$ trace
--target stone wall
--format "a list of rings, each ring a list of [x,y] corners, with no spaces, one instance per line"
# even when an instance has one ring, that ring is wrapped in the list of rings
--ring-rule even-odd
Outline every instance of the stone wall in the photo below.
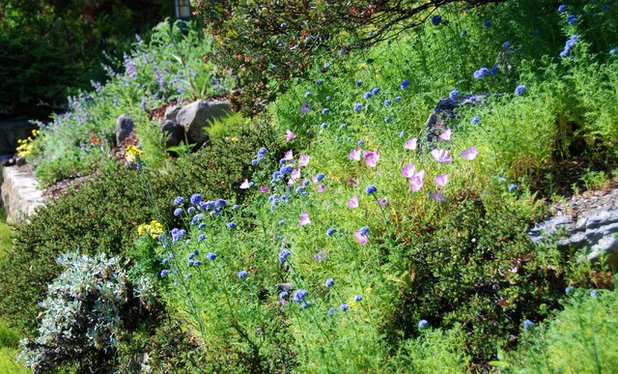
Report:
[[[36,126],[30,123],[28,118],[25,117],[15,118],[15,119],[0,121],[0,155],[13,155],[18,144],[17,140],[26,138],[31,135],[32,130],[36,128]]]
[[[34,213],[37,207],[44,205],[45,201],[41,188],[32,171],[28,165],[18,166],[2,167],[2,183],[0,189],[0,203],[6,211],[7,215],[7,222],[12,223],[18,223]]]

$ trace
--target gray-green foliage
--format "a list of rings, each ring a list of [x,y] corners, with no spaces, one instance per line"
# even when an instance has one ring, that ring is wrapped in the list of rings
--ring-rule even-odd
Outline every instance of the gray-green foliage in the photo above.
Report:
[[[70,253],[58,257],[57,262],[66,269],[48,286],[48,297],[40,304],[44,309],[38,337],[33,341],[24,341],[20,358],[36,373],[43,372],[63,364],[74,362],[82,372],[90,372],[104,366],[115,351],[117,331],[130,322],[129,318],[152,306],[152,286],[143,278],[132,284],[123,268],[118,257],[106,258],[105,254],[92,257],[75,253]]]

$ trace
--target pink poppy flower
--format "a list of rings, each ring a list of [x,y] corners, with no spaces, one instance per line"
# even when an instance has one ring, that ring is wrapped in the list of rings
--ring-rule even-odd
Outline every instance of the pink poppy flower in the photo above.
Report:
[[[368,242],[368,238],[367,235],[363,235],[361,231],[359,230],[354,233],[354,235],[360,244],[365,244]]]
[[[379,204],[383,207],[385,207],[387,205],[388,201],[386,197],[382,198],[379,198],[377,199]]]
[[[444,186],[447,184],[448,180],[448,176],[447,174],[443,174],[436,177],[434,179],[434,183],[438,185],[439,186]]]
[[[444,163],[452,163],[452,159],[448,150],[442,149],[435,149],[431,151],[432,158],[433,157],[437,162]]]
[[[300,216],[300,218],[298,224],[299,226],[303,226],[311,223],[310,217],[309,216],[309,212],[303,212]]]
[[[270,191],[267,187],[263,186],[260,186],[260,189],[261,193],[267,194],[265,193],[270,193]]]
[[[351,177],[348,181],[348,183],[355,185],[357,185],[357,187],[360,183],[354,179],[352,178]]]
[[[355,195],[347,202],[347,206],[351,208],[358,208],[359,206],[358,198],[357,195]]]
[[[310,156],[308,155],[301,155],[300,159],[298,163],[299,168],[300,167],[302,166],[306,166],[309,164]]]
[[[363,155],[363,156],[366,160],[365,162],[366,166],[372,167],[376,167],[378,161],[380,157],[380,153],[379,150],[374,151],[376,152],[370,151],[365,151]]]
[[[251,182],[247,179],[245,179],[245,181],[240,185],[240,189],[249,189],[253,184],[253,182]]]
[[[461,154],[462,157],[467,160],[474,160],[477,156],[477,151],[475,146],[471,146],[469,149],[465,150],[462,151]]]
[[[441,133],[439,136],[440,139],[448,141],[451,139],[451,129],[447,128],[447,130]]]
[[[441,190],[437,190],[434,194],[433,192],[430,196],[436,203],[445,202],[447,201],[443,194]]]
[[[423,186],[423,178],[425,173],[424,169],[420,171],[413,174],[408,183],[412,186],[412,190],[415,192],[419,191]]]
[[[415,169],[415,164],[407,164],[409,165],[404,165],[401,172],[402,176],[406,177],[407,178],[411,178],[414,173]]]
[[[325,192],[326,188],[324,184],[319,184],[318,188],[318,192],[323,193],[321,192]]]
[[[286,132],[286,141],[288,142],[295,138],[296,138],[296,134],[291,131],[292,130],[287,129]]]
[[[286,161],[292,161],[294,159],[293,150],[288,150],[284,155],[283,159]]]
[[[351,150],[348,156],[349,159],[356,161],[360,161],[362,152],[361,148],[359,148]]]
[[[282,307],[284,307],[287,303],[288,302],[284,299],[280,299],[279,302]]]
[[[405,143],[404,148],[404,149],[409,150],[416,150],[417,148],[417,138],[411,138]]]
[[[301,172],[300,169],[295,169],[291,172],[290,176],[292,181],[293,180],[295,182],[299,180],[301,176]]]

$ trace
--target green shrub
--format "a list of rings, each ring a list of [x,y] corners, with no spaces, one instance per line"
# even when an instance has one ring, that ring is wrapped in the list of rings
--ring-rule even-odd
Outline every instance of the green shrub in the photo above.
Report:
[[[28,374],[32,372],[17,362],[16,358],[18,351],[12,348],[0,347],[0,366],[5,374]]]
[[[564,310],[539,325],[524,331],[522,342],[516,351],[502,354],[501,361],[496,363],[501,373],[611,373],[618,365],[618,349],[615,343],[615,332],[618,327],[618,291],[598,290],[592,297],[591,290],[575,290],[564,303]]]

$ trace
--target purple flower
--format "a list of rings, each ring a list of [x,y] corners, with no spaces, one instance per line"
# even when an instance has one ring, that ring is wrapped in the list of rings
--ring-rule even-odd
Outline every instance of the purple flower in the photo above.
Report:
[[[437,190],[435,193],[431,193],[430,196],[434,201],[436,203],[446,202],[447,201],[443,194],[441,190]]]
[[[304,309],[305,309],[311,305],[312,304],[308,301],[303,301],[301,304],[301,308]]]
[[[460,36],[465,36],[467,33],[467,29],[463,29],[460,34],[462,35]]]
[[[299,302],[305,299],[306,295],[307,295],[307,291],[303,289],[302,289],[295,292],[292,299],[295,302]]]
[[[526,88],[524,85],[518,85],[515,90],[515,92],[517,95],[521,95],[525,92]]]
[[[311,92],[310,91],[306,91],[305,95],[303,96],[306,98],[308,98],[310,96]]]
[[[195,205],[199,204],[202,198],[201,194],[198,193],[194,193],[190,198],[190,200],[191,204]]]
[[[452,100],[456,100],[459,94],[459,91],[455,89],[456,90],[452,90],[449,94],[449,98]]]
[[[247,277],[248,274],[247,271],[243,270],[241,271],[239,271],[237,276],[238,276],[239,279],[243,279],[243,278]]]
[[[325,287],[328,288],[330,288],[334,283],[334,279],[332,278],[328,278],[325,283]]]
[[[214,253],[208,253],[206,256],[206,258],[210,261],[214,261],[215,258],[216,260],[217,255]]]
[[[483,67],[475,71],[473,75],[475,79],[482,79],[485,75],[490,74],[489,68]]]
[[[328,315],[332,315],[334,312],[334,308],[331,307],[327,312]]]
[[[310,217],[309,216],[309,212],[303,212],[300,216],[300,218],[298,224],[299,226],[303,226],[311,223]]]
[[[477,156],[477,151],[475,146],[471,146],[470,148],[461,152],[461,156],[465,159],[470,161],[475,159]]]
[[[353,197],[347,202],[347,206],[350,208],[358,208],[359,206],[358,198],[357,195],[353,195]]]
[[[443,174],[434,178],[434,183],[442,187],[446,185],[448,181],[448,176],[447,174]]]
[[[509,191],[512,191],[516,189],[517,187],[517,185],[515,184],[510,184],[508,188]]]
[[[278,256],[278,259],[281,264],[283,264],[291,254],[291,252],[287,250],[284,249],[283,251],[282,249]]]

